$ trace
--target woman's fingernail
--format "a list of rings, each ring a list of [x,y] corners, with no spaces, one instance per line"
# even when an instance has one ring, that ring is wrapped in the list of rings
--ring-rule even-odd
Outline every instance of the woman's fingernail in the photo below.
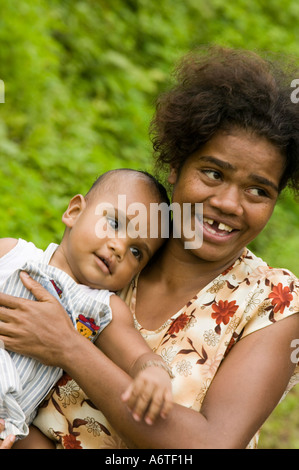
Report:
[[[29,278],[30,277],[28,273],[24,271],[22,271],[23,278],[24,277]]]

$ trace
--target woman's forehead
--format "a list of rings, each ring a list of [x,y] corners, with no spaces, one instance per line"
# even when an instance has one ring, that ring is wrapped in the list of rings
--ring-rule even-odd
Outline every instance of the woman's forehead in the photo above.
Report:
[[[189,167],[199,164],[204,165],[213,165],[224,171],[236,172],[240,168],[245,169],[250,173],[259,175],[265,178],[269,175],[269,180],[274,179],[273,184],[278,187],[284,170],[285,162],[285,157],[279,149],[274,144],[264,137],[244,130],[237,130],[233,132],[220,131],[216,134],[204,145],[196,152],[191,155],[186,161],[181,170],[187,171]],[[179,172],[184,174],[184,171]]]
[[[223,166],[232,167],[233,169],[236,159],[245,159],[249,157],[254,157],[261,166],[267,165],[269,160],[272,161],[280,160],[284,165],[285,157],[278,147],[275,145],[265,137],[254,133],[243,130],[237,130],[234,132],[219,131],[206,143],[198,150],[192,154],[189,158],[204,158],[209,159],[217,158],[223,161]]]

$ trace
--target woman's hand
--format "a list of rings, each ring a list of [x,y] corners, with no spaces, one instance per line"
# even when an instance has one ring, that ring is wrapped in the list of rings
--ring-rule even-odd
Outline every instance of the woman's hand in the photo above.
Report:
[[[13,435],[9,435],[3,440],[0,439],[0,450],[3,449],[10,449],[13,445],[15,440],[15,436]],[[3,419],[0,419],[0,434],[5,428],[5,423]]]
[[[35,358],[44,364],[63,367],[63,354],[66,349],[71,347],[71,336],[80,334],[75,329],[67,314],[57,299],[56,299],[44,288],[25,273],[21,273],[20,276],[24,285],[35,297],[37,301],[17,298],[0,292],[0,347],[3,341],[5,349]]]

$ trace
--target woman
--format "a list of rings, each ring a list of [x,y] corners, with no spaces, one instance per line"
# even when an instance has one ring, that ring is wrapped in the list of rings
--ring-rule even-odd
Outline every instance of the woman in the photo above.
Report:
[[[184,59],[177,71],[178,83],[160,98],[152,125],[154,147],[159,163],[169,165],[168,181],[173,187],[172,201],[181,204],[203,203],[203,222],[198,221],[193,212],[192,226],[203,231],[203,242],[200,248],[185,249],[184,231],[180,238],[171,237],[152,261],[123,293],[134,315],[136,326],[154,351],[162,355],[172,368],[175,405],[169,417],[149,427],[142,422],[137,403],[133,418],[119,396],[130,382],[130,378],[73,329],[60,305],[47,293],[29,278],[22,280],[39,301],[30,303],[0,294],[0,340],[4,341],[6,348],[32,356],[44,362],[62,367],[68,374],[40,410],[36,425],[66,448],[96,447],[179,448],[242,448],[256,446],[260,427],[279,401],[287,388],[299,380],[291,357],[291,342],[299,337],[298,280],[287,270],[271,269],[260,259],[255,257],[246,247],[261,231],[269,220],[280,192],[287,184],[297,190],[299,185],[299,108],[290,101],[290,78],[275,72],[271,65],[254,54],[213,47],[205,53],[191,54]]]

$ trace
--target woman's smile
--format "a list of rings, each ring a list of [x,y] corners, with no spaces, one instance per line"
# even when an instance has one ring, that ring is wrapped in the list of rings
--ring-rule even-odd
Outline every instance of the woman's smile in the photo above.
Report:
[[[213,236],[222,238],[226,238],[230,239],[231,237],[237,230],[235,229],[231,226],[223,222],[220,222],[211,218],[205,217],[203,217],[203,235],[208,237],[212,235]]]

